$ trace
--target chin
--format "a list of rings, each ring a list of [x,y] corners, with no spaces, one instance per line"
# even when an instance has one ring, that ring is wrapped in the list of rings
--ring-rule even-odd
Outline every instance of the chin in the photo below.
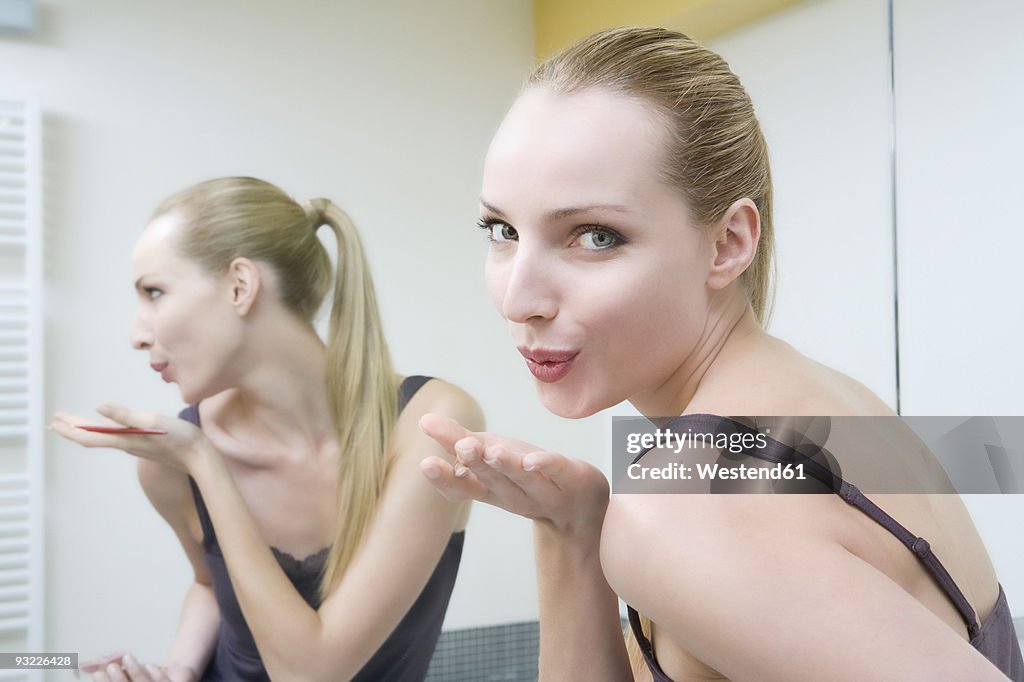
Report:
[[[560,417],[570,419],[580,419],[590,416],[611,405],[598,404],[581,396],[582,393],[585,397],[585,391],[574,391],[538,382],[539,384],[537,388],[541,402],[552,413]]]
[[[184,404],[189,405],[193,405],[198,403],[201,398],[197,397],[191,393],[185,388],[179,385],[179,394],[181,399]]]
[[[183,402],[188,405],[193,405],[197,404],[202,400],[212,395],[209,391],[203,391],[197,390],[193,387],[189,387],[182,384],[178,383],[179,394]]]

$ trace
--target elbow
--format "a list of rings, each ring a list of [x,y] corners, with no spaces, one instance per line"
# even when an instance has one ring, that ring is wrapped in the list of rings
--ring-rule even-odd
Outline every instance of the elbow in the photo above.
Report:
[[[273,666],[265,661],[267,673],[271,680],[282,680],[290,682],[335,682],[351,680],[358,671],[345,667],[330,666],[330,669],[321,665],[317,665],[317,661],[311,659],[303,661],[295,661],[286,666]]]
[[[360,660],[357,667],[353,667],[354,656],[345,654],[350,648],[335,642],[323,643],[322,630],[315,636],[308,637],[280,638],[275,651],[261,652],[265,668],[271,680],[281,680],[289,682],[334,682],[351,680],[366,662]]]

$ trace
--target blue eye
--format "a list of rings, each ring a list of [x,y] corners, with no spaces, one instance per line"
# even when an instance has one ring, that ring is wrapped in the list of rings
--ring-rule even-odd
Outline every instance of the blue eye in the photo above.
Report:
[[[593,251],[606,250],[623,244],[625,240],[615,232],[609,229],[596,226],[583,226],[576,231],[575,236],[575,243],[585,249]]]
[[[477,226],[486,231],[489,241],[496,242],[512,241],[518,239],[518,234],[515,228],[501,221],[492,219],[482,219],[477,222]]]
[[[144,287],[143,290],[146,295],[150,300],[154,300],[159,297],[163,295],[163,291],[161,289],[154,287]]]
[[[613,233],[607,230],[599,228],[593,228],[579,235],[578,242],[585,248],[593,250],[599,250],[609,248],[618,244],[622,241]]]

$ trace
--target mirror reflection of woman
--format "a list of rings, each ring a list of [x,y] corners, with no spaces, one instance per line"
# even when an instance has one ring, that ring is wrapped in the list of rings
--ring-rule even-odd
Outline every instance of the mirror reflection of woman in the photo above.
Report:
[[[749,98],[723,59],[684,36],[662,29],[626,29],[593,35],[539,66],[507,114],[489,149],[482,183],[480,224],[491,241],[486,267],[486,282],[548,410],[567,418],[582,418],[628,399],[643,415],[893,415],[865,386],[804,356],[765,331],[772,259],[772,189],[767,148]],[[787,680],[1024,680],[1021,657],[1006,601],[985,548],[958,496],[890,495],[878,502],[914,539],[914,550],[940,560],[952,578],[940,581],[864,498],[823,495],[610,495],[605,477],[588,463],[429,415],[420,425],[460,461],[425,459],[423,472],[450,500],[479,499],[533,519],[541,619],[540,680]],[[635,610],[627,648],[620,629],[616,594]],[[822,258],[843,257],[823,241]],[[849,199],[839,187],[834,210]]]
[[[161,664],[145,664],[130,654],[117,654],[82,665],[97,680],[172,680],[423,679],[438,636],[461,557],[468,503],[443,500],[421,477],[418,464],[426,454],[450,457],[416,427],[423,413],[436,411],[482,428],[482,413],[468,394],[441,380],[395,374],[383,332],[369,270],[356,230],[344,212],[324,198],[298,204],[276,186],[251,178],[222,178],[194,185],[168,198],[156,211],[133,253],[133,278],[139,301],[131,339],[165,381],[176,383],[188,408],[175,418],[105,404],[98,411],[117,425],[163,430],[165,435],[103,434],[76,428],[97,420],[58,412],[52,426],[62,436],[86,446],[119,448],[138,457],[138,475],[149,500],[174,530],[196,575],[185,597],[176,637]],[[314,330],[313,318],[330,290],[334,289],[327,345]],[[316,231],[325,224],[333,230],[338,244],[337,277]]]

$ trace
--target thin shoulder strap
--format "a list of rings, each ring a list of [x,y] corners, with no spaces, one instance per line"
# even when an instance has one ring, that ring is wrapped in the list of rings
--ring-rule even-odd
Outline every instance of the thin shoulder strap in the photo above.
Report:
[[[208,546],[215,541],[215,534],[209,514],[197,484],[190,475],[188,478],[191,488],[198,516],[203,533],[203,545]]]
[[[652,642],[648,638],[644,633],[639,619],[639,615],[637,611],[627,604],[627,608],[628,618],[631,629],[651,672],[653,682],[673,682],[662,669],[657,661]]]
[[[975,611],[944,566],[932,552],[929,543],[924,538],[916,536],[891,516],[862,494],[858,488],[850,483],[844,482],[839,493],[840,497],[849,504],[859,509],[887,530],[916,555],[956,607],[967,626],[969,638],[974,639],[980,628]]]
[[[208,511],[197,484],[190,474],[188,478],[203,535],[203,544],[205,548],[216,542],[216,538]],[[198,427],[200,423],[198,404],[188,406],[179,412],[178,417],[190,422]]]
[[[406,377],[402,382],[400,386],[399,397],[399,411],[400,413],[421,387],[434,377],[419,375],[412,375]]]

